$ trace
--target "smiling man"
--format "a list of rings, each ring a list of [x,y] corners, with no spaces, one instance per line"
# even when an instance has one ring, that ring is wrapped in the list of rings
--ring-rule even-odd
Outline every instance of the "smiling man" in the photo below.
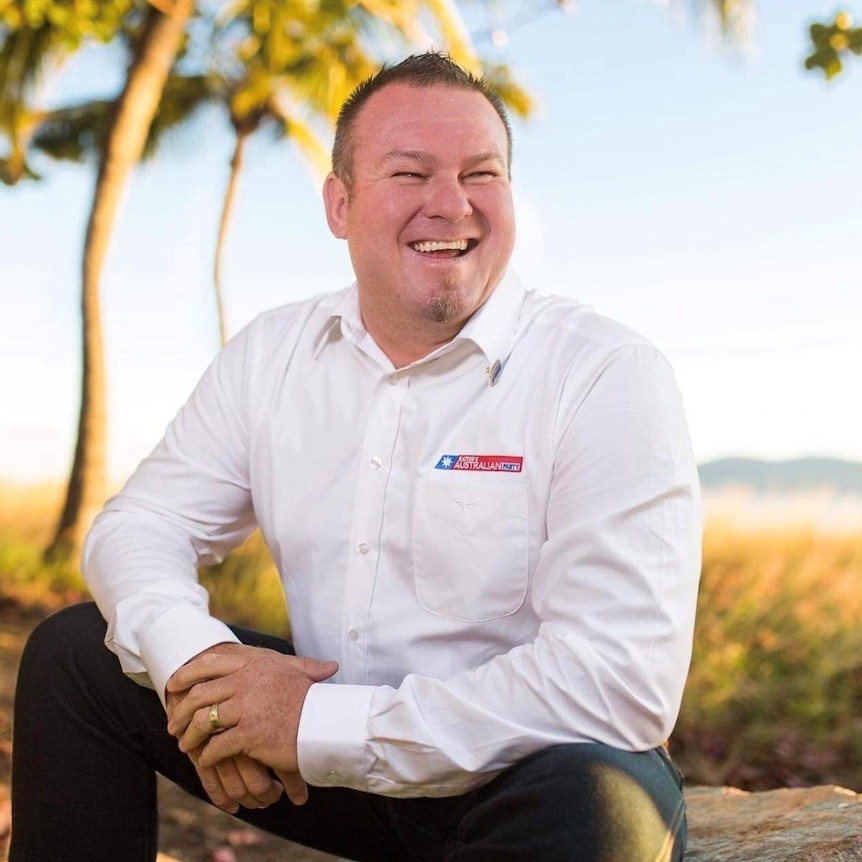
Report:
[[[306,845],[357,860],[658,862],[683,859],[686,826],[680,779],[663,745],[676,720],[689,661],[700,558],[700,521],[697,476],[678,392],[668,363],[643,337],[573,301],[525,290],[508,269],[515,233],[511,188],[511,131],[498,95],[443,56],[431,52],[384,69],[356,90],[341,112],[324,200],[330,230],[347,244],[357,281],[350,288],[266,312],[220,352],[160,443],[96,520],[85,548],[84,571],[97,604],[66,609],[38,627],[23,656],[16,700],[11,860],[153,860],[156,852],[155,772],[247,821]],[[279,569],[290,609],[292,643],[232,627],[211,617],[195,571],[236,547],[258,525]]]

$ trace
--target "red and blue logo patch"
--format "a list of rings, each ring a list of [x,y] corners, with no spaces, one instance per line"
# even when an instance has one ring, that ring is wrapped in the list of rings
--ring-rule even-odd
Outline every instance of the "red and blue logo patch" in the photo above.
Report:
[[[508,455],[455,455],[447,454],[442,456],[434,468],[440,470],[472,471],[487,472],[509,472],[518,473],[522,471],[523,457]]]

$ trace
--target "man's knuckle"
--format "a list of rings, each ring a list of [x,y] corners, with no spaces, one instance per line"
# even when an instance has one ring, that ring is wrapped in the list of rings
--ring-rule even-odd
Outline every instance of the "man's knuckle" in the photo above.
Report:
[[[246,776],[246,785],[250,793],[256,796],[263,796],[269,792],[272,784],[272,781],[268,774],[262,772],[252,775]]]

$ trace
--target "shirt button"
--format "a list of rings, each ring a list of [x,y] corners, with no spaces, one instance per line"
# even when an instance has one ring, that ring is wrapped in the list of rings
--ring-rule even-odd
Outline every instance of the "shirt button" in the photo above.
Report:
[[[382,460],[378,457],[375,456],[370,459],[370,466],[375,470],[379,469],[382,465]]]
[[[350,629],[347,633],[349,639],[353,642],[358,641],[359,637],[359,633],[354,629]]]
[[[399,378],[397,374],[394,374],[389,376],[388,380],[389,384],[394,386],[395,385],[399,382]]]
[[[370,547],[367,543],[363,542],[358,545],[358,549],[359,553],[363,555],[367,555],[370,551]]]
[[[325,778],[327,782],[331,784],[335,784],[339,783],[341,779],[341,774],[333,770],[328,772]]]

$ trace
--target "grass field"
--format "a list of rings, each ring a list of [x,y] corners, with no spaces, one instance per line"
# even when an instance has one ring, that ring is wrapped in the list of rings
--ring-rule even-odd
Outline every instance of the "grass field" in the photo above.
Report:
[[[714,513],[707,521],[694,658],[679,723],[671,741],[673,754],[692,783],[730,784],[750,789],[834,782],[862,792],[862,522],[850,518],[838,525],[806,520],[798,514],[792,519],[771,518],[758,526],[748,517],[746,526]],[[85,597],[85,588],[74,566],[44,566],[40,556],[59,503],[56,487],[13,488],[0,486],[0,599],[25,606],[56,607]],[[235,622],[279,633],[288,631],[281,587],[263,543],[255,536],[217,568],[202,575],[211,592],[213,612]],[[238,607],[246,609],[240,617],[229,609]]]

